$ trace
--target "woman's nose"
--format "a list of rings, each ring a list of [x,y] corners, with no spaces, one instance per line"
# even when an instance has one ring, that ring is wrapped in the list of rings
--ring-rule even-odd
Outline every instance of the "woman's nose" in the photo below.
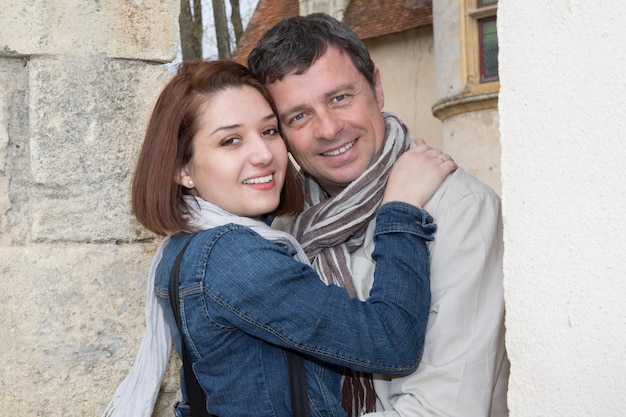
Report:
[[[271,150],[266,142],[261,136],[255,138],[253,142],[253,147],[251,151],[250,159],[252,164],[257,165],[264,165],[268,164],[272,161],[274,156]]]

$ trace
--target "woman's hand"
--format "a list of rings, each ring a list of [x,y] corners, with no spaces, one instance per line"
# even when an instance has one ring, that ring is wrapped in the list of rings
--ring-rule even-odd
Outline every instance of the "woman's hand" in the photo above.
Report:
[[[425,144],[424,140],[416,140],[416,145],[400,156],[394,165],[388,179],[382,203],[393,201],[402,201],[422,208],[432,196],[447,176],[459,167],[450,156]]]

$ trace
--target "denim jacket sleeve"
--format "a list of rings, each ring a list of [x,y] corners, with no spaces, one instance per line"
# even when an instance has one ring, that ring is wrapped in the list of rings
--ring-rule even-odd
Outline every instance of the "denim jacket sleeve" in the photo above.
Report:
[[[246,227],[236,226],[203,237],[200,232],[185,255],[193,266],[192,275],[201,280],[205,299],[203,316],[211,327],[243,332],[275,345],[296,350],[323,361],[363,371],[392,374],[403,374],[416,368],[422,354],[430,302],[429,255],[425,240],[432,240],[436,227],[426,211],[404,203],[392,202],[382,206],[377,214],[375,235],[376,247],[372,256],[377,261],[374,284],[368,300],[350,299],[343,288],[324,284],[311,267],[295,260],[284,246],[268,241]],[[408,246],[413,250],[400,250]]]

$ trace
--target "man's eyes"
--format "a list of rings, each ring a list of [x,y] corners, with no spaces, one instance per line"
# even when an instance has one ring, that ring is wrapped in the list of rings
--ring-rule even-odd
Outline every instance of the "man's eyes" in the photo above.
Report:
[[[348,97],[348,94],[342,94],[332,98],[330,102],[331,104],[338,103],[345,101]],[[292,123],[297,122],[303,119],[307,115],[304,113],[300,113],[296,115],[292,117],[291,116],[290,123]]]

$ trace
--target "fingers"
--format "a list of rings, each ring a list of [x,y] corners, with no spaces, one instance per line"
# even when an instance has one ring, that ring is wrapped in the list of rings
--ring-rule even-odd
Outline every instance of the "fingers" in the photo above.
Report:
[[[396,162],[388,179],[383,202],[395,200],[402,201],[421,207],[430,199],[439,186],[451,172],[458,168],[451,156],[440,151],[423,145],[417,145],[401,155]]]
[[[442,164],[447,163],[451,163],[456,165],[456,164],[453,158],[449,155],[445,153],[441,153],[437,155],[437,159],[439,159],[440,160]]]
[[[444,153],[440,150],[432,147],[426,144],[426,142],[422,139],[412,139],[415,145],[409,149],[409,152],[418,153],[427,153],[431,157],[439,157],[440,154],[444,158],[443,161],[447,161],[452,159],[450,155]]]
[[[444,170],[445,174],[446,175],[452,172],[458,168],[458,166],[454,160],[451,156],[445,153],[441,153],[436,156],[439,164],[439,168]]]
[[[446,163],[451,163],[450,167],[451,166],[457,167],[455,162],[453,158],[448,154],[441,151],[435,148],[432,148],[424,143],[422,143],[411,148],[405,153],[407,158],[425,158],[435,165],[438,165]],[[419,157],[416,155],[420,155]]]

